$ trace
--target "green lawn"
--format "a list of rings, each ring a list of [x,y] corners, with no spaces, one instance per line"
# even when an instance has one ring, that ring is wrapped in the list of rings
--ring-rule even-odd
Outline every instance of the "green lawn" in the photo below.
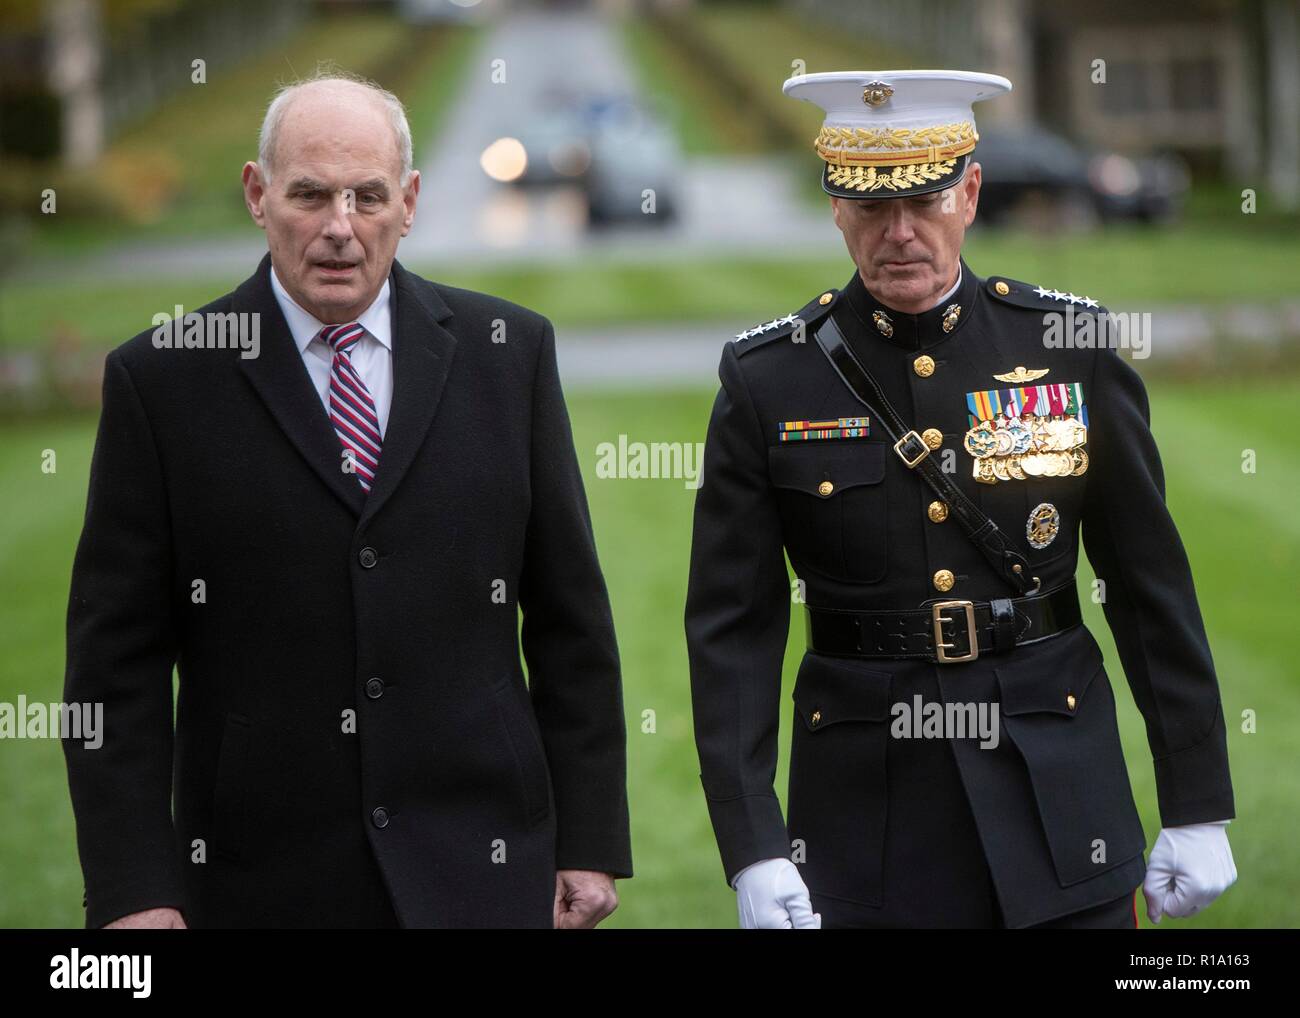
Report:
[[[1152,304],[1235,304],[1295,297],[1296,242],[1292,233],[1267,227],[1230,229],[1189,226],[1167,230],[1117,228],[1086,237],[1059,237],[999,231],[973,231],[964,249],[968,263],[981,275],[1003,275],[1095,297],[1110,306],[1137,310]],[[820,257],[793,259],[774,251],[761,257],[620,262],[592,259],[569,264],[516,264],[470,269],[412,264],[407,267],[445,283],[494,293],[528,306],[544,308],[560,328],[614,325],[623,323],[715,321],[734,324],[764,320],[798,308],[827,287],[842,287],[854,271],[845,251],[837,245]],[[56,334],[73,334],[85,345],[109,349],[147,327],[153,314],[179,304],[190,311],[236,286],[244,274],[223,278],[167,281],[38,280],[0,286],[0,350],[45,348]]]
[[[1300,568],[1300,524],[1286,512],[1300,468],[1300,446],[1285,425],[1297,387],[1293,378],[1223,384],[1152,384],[1153,423],[1164,450],[1169,499],[1188,547],[1223,689],[1239,817],[1229,829],[1241,879],[1209,912],[1180,926],[1300,926],[1300,881],[1293,864],[1290,823],[1300,791],[1300,761],[1293,733],[1300,724],[1293,642],[1292,579]],[[713,392],[573,394],[569,404],[616,619],[624,665],[636,879],[620,886],[622,904],[611,926],[729,926],[735,923],[734,898],[724,885],[700,789],[691,729],[682,617],[694,492],[675,480],[598,480],[594,471],[597,445],[626,433],[631,441],[702,441]],[[0,663],[0,699],[57,699],[61,689],[67,583],[83,506],[94,420],[82,419],[4,424],[0,452],[6,526],[0,536],[0,626],[6,653]],[[0,781],[8,791],[4,823],[0,828],[0,926],[79,925],[81,885],[61,753],[55,742],[0,742]],[[1158,828],[1149,753],[1098,608],[1089,604],[1089,621],[1103,643],[1117,695],[1133,787],[1152,839]],[[1237,720],[1246,708],[1258,714],[1258,734],[1243,735]],[[1243,448],[1256,450],[1257,473],[1244,475],[1239,465]],[[799,651],[796,625],[787,658],[787,692]],[[56,473],[40,472],[44,449],[58,453]],[[641,732],[645,710],[656,712],[655,733]],[[789,738],[788,696],[781,740]],[[785,794],[784,760],[777,789]]]

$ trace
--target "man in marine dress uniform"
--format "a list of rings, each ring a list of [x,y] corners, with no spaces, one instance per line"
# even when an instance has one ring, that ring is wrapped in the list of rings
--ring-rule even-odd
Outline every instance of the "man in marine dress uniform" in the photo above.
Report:
[[[981,187],[972,104],[1010,89],[1006,78],[962,72],[819,73],[789,79],[783,91],[827,110],[816,144],[835,221],[858,268],[843,290],[827,290],[799,311],[746,330],[724,348],[696,507],[686,621],[701,777],[723,863],[745,927],[1135,927],[1137,887],[1142,884],[1150,917],[1193,915],[1236,879],[1225,828],[1234,811],[1220,694],[1186,556],[1167,504],[1142,380],[1105,340],[1105,309],[1095,300],[998,276],[980,278],[959,254]],[[1111,680],[1094,636],[1081,623],[1075,574],[1080,534],[1152,750],[1162,829],[1145,863],[1145,841],[1121,750]],[[804,616],[808,642],[795,687],[787,819],[774,793],[781,671],[792,600]]]

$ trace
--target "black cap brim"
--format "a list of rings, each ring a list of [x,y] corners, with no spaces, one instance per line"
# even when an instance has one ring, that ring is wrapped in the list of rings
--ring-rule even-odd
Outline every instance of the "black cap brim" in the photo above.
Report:
[[[875,173],[869,173],[867,167],[853,167],[852,183],[840,181],[832,182],[832,172],[841,175],[840,168],[825,163],[822,178],[822,188],[827,194],[848,199],[876,199],[916,196],[948,188],[961,181],[971,156],[967,154],[940,163],[930,164],[926,163],[892,167],[873,167]]]

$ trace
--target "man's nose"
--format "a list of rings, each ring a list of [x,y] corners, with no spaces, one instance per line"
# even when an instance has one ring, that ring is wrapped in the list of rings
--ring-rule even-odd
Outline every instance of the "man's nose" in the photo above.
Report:
[[[324,228],[324,235],[332,242],[338,244],[345,243],[353,237],[352,222],[352,217],[354,209],[351,192],[345,190],[336,195],[331,205],[329,216]]]
[[[890,204],[889,212],[884,239],[892,243],[904,243],[911,240],[915,236],[911,220],[911,215],[905,200],[896,200]]]

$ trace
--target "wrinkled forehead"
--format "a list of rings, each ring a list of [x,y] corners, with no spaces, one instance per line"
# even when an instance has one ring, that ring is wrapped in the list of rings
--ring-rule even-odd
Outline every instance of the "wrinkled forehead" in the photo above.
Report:
[[[381,101],[370,95],[343,88],[312,88],[292,97],[283,112],[274,154],[277,173],[292,173],[297,169],[310,167],[316,175],[328,174],[353,175],[359,173],[399,177],[401,160],[398,141],[387,110]]]

